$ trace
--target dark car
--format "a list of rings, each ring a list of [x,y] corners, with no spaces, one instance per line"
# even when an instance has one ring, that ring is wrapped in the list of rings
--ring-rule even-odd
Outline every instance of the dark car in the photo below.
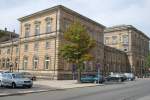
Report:
[[[101,75],[85,75],[81,77],[81,82],[84,83],[103,83],[105,80],[103,76]]]
[[[36,80],[36,76],[35,76],[32,74],[28,72],[20,72],[20,74],[21,74],[26,78],[28,78],[34,81]]]
[[[113,74],[112,74],[107,77],[106,78],[107,81],[111,81],[122,82],[126,80],[127,79],[125,75],[117,73]]]

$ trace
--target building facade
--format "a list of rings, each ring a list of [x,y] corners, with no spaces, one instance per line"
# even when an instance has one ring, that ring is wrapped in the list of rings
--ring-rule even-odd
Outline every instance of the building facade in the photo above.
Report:
[[[105,43],[107,45],[110,43],[106,38],[110,35],[108,30],[105,30],[105,41],[104,38],[104,32],[105,26],[102,25],[78,13],[63,6],[59,5],[24,17],[18,19],[20,22],[20,34],[19,38],[15,38],[10,41],[5,41],[0,44],[0,69],[3,70],[22,71],[26,71],[35,74],[38,78],[55,79],[73,79],[73,71],[75,70],[72,64],[67,63],[65,60],[58,55],[59,49],[63,43],[65,43],[63,36],[64,31],[69,27],[69,25],[77,21],[81,23],[86,28],[88,33],[90,37],[96,41],[96,46],[91,52],[95,58],[93,61],[83,63],[86,64],[82,73],[97,73],[99,69],[103,75],[107,75],[111,72],[130,72],[130,67],[132,60],[132,55],[130,58],[130,52],[127,51],[131,49],[131,47],[126,45],[122,52],[119,46],[122,46],[115,41],[112,42],[117,45],[112,45],[106,46],[104,45],[104,41],[109,43]],[[125,42],[129,43],[129,40]],[[147,44],[145,44],[146,48],[147,48]],[[126,38],[123,40],[127,40]]]
[[[105,76],[106,74],[106,76],[110,74],[112,72],[117,73],[121,73],[130,72],[130,66],[127,54],[125,52],[115,48],[108,46],[104,46],[104,64],[103,71]]]
[[[21,29],[19,42],[20,54],[19,66],[19,70],[22,71],[26,70],[42,77],[43,76],[48,76],[48,78],[55,79],[63,79],[67,78],[72,77],[72,65],[67,63],[61,58],[58,55],[59,50],[58,49],[64,41],[63,38],[63,33],[68,26],[72,23],[76,21],[78,21],[87,28],[90,36],[95,40],[96,40],[97,44],[96,49],[95,47],[96,53],[94,50],[93,55],[95,55],[96,59],[97,62],[94,61],[90,62],[92,64],[88,67],[91,67],[89,71],[93,72],[96,68],[92,67],[96,64],[94,63],[99,63],[103,66],[103,54],[104,50],[103,41],[103,31],[105,27],[102,25],[95,22],[90,19],[75,12],[65,7],[61,6],[57,6],[33,14],[19,19]]]
[[[104,33],[104,41],[105,45],[112,47],[113,47],[122,51],[127,52],[125,53],[129,56],[128,57],[130,65],[131,72],[133,72],[138,76],[142,76],[144,68],[145,60],[149,52],[149,37],[147,37],[144,33],[137,29],[133,26],[131,25],[120,25],[118,26],[110,27],[105,30]]]

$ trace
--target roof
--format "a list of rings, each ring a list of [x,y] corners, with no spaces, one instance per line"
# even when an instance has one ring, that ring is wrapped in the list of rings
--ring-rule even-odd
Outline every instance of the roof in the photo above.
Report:
[[[99,23],[97,23],[97,22],[90,19],[72,10],[66,7],[61,5],[58,5],[53,7],[40,11],[39,11],[35,13],[22,17],[17,20],[22,21],[29,18],[42,14],[47,12],[54,11],[60,9],[62,9],[71,13],[75,14],[80,17],[95,24],[104,28],[105,28],[105,26]]]
[[[124,25],[118,25],[106,28],[104,31],[104,33],[114,32],[114,31],[127,30],[129,29],[134,30],[141,34],[150,40],[150,38],[143,32],[139,30],[132,25],[128,25],[122,24]]]

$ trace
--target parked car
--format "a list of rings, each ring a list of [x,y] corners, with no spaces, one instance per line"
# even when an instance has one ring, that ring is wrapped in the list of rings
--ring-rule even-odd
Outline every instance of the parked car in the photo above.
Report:
[[[118,73],[114,73],[112,74],[107,77],[106,78],[107,81],[113,81],[122,82],[126,80],[127,79],[125,75]]]
[[[81,82],[84,83],[95,83],[93,82],[98,83],[103,83],[105,80],[103,76],[101,75],[85,75],[81,77]]]
[[[32,80],[28,78],[24,78],[21,74],[17,73],[3,73],[2,75],[3,79],[2,82],[2,86],[7,87],[5,86],[9,86],[13,88],[18,87],[26,87],[31,88],[33,84]]]
[[[124,73],[124,74],[127,78],[127,80],[131,81],[135,80],[135,77],[133,73]]]
[[[23,77],[28,78],[34,81],[36,80],[36,76],[28,72],[21,72],[19,73],[23,75]]]
[[[2,85],[2,74],[4,73],[0,72],[0,88]]]

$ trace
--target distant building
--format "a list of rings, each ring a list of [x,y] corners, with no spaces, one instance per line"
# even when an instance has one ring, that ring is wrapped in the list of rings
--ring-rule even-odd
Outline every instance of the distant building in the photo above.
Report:
[[[14,32],[16,31],[12,32],[8,31],[6,27],[5,30],[0,30],[0,33],[4,33],[4,37],[3,35],[0,39],[0,43],[1,42],[7,41],[13,38],[18,38],[20,36]]]
[[[120,26],[108,27],[104,32],[104,44],[108,46],[113,47],[120,50],[125,52],[127,53],[131,68],[131,72],[134,72],[137,76],[141,76],[143,72],[144,68],[143,69],[145,61],[145,60],[149,52],[149,37],[147,36],[142,32],[134,27],[135,26],[129,25],[118,25]]]

